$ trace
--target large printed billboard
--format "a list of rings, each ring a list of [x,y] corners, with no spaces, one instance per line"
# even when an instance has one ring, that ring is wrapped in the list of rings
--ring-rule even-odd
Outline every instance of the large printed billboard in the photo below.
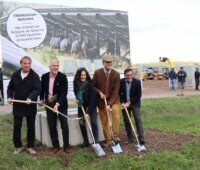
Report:
[[[0,29],[1,33],[0,37],[1,43],[1,54],[0,58],[4,75],[9,76],[20,67],[19,62],[21,58],[25,55],[31,56],[33,60],[32,68],[40,75],[48,71],[48,63],[50,58],[56,58],[60,60],[60,71],[72,75],[75,73],[78,67],[86,67],[91,74],[97,69],[102,66],[102,57],[107,54],[112,55],[115,60],[113,67],[121,72],[130,65],[130,48],[129,35],[128,12],[115,10],[88,8],[76,8],[36,4],[30,4],[11,2],[0,1]]]

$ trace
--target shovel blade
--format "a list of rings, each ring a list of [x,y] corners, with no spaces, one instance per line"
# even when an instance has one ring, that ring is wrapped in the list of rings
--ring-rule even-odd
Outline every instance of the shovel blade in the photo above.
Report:
[[[105,153],[101,146],[97,143],[96,144],[92,144],[92,148],[93,148],[98,157],[104,156],[105,154]]]
[[[122,153],[123,152],[120,145],[119,146],[119,142],[118,144],[112,146],[112,149],[114,153]]]
[[[146,147],[143,145],[136,145],[136,148],[138,152],[146,151]]]

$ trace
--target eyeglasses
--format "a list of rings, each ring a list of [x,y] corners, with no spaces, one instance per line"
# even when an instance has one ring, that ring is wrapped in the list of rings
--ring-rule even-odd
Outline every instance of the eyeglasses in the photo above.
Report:
[[[113,62],[110,61],[102,61],[109,64]]]
[[[132,74],[127,74],[124,76],[128,76],[126,77],[131,76],[132,76]]]

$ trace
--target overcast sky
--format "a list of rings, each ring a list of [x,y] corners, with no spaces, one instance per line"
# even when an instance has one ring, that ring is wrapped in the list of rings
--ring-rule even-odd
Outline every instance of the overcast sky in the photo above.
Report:
[[[131,42],[131,55],[133,63],[150,62],[154,62],[159,60],[159,57],[169,57],[173,61],[195,61],[200,62],[200,0],[131,0],[55,0],[50,0],[46,1],[38,0],[14,0],[17,2],[45,3],[57,5],[62,5],[74,7],[91,7],[107,9],[111,9],[124,10],[128,11],[129,15],[130,38]]]

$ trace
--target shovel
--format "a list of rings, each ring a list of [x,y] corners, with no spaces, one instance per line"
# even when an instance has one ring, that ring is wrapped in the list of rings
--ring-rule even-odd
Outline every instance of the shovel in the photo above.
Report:
[[[56,110],[45,104],[41,104],[44,105],[43,106],[56,113],[61,115],[66,118],[70,120],[78,120],[82,118],[71,118],[66,115],[62,113],[57,110]],[[22,103],[27,104],[27,101],[25,100],[17,100],[13,99],[10,101],[18,103]],[[31,104],[40,104],[42,103],[35,101],[31,101]]]
[[[81,107],[83,112],[84,118],[86,122],[87,125],[92,137],[94,144],[93,142],[92,147],[97,155],[97,156],[101,157],[99,156],[104,156],[105,154],[104,150],[103,150],[99,144],[95,142],[94,136],[92,130],[90,123],[88,119],[88,116],[85,111],[83,106]]]
[[[140,145],[137,135],[137,134],[134,127],[129,114],[126,106],[124,106],[124,108],[126,112],[126,114],[128,118],[131,125],[132,130],[136,138],[137,143],[136,147],[135,145],[137,151],[140,152],[147,150],[146,149],[144,145]]]
[[[114,153],[122,153],[123,152],[119,143],[116,143],[114,140],[114,136],[111,122],[109,114],[109,111],[107,109],[107,100],[104,98],[105,105],[108,119],[110,132],[111,133],[112,141],[112,145],[111,146]]]

